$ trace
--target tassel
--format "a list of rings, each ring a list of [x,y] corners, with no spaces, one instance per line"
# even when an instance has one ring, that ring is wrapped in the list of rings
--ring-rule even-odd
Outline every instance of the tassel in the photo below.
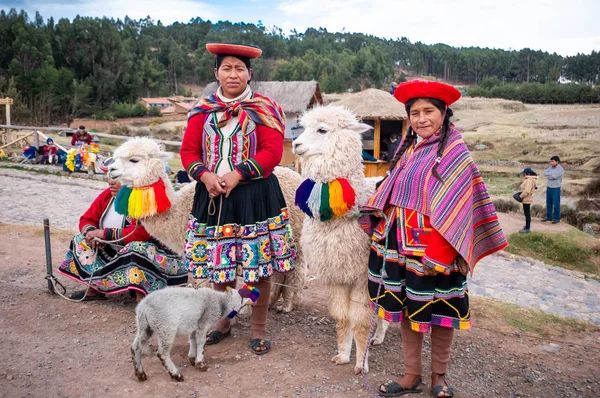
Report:
[[[338,180],[341,185],[343,193],[343,200],[347,206],[347,211],[351,209],[355,206],[356,202],[356,194],[354,190],[350,184],[346,179],[342,178],[338,179]]]
[[[154,188],[153,190],[151,186],[143,191],[143,200],[142,198],[143,204],[142,217],[147,217],[155,215],[157,212],[157,207]]]
[[[314,219],[320,219],[320,210],[321,198],[322,184],[315,184],[315,185],[310,194],[307,204]]]
[[[308,215],[312,218],[313,214],[308,206],[308,200],[315,185],[315,182],[309,179],[305,179],[301,184],[296,191],[295,199],[295,203],[304,213]]]
[[[115,200],[115,209],[118,214],[124,215],[128,215],[128,204],[129,200],[132,190],[129,186],[123,186],[119,191]]]
[[[321,201],[319,210],[320,214],[320,219],[323,223],[332,219],[333,213],[329,203],[330,194],[329,193],[329,184],[322,184],[321,197]]]
[[[340,217],[344,215],[347,211],[347,206],[344,200],[343,195],[342,186],[338,180],[334,180],[328,184],[329,186],[329,203],[334,217]]]
[[[134,188],[130,196],[128,206],[128,215],[132,218],[136,219],[141,216],[142,206],[142,190],[138,188]]]
[[[166,188],[163,181],[161,179],[150,187],[153,188],[154,192],[157,211],[159,213],[165,212],[167,210],[171,207],[171,203],[166,193]]]
[[[247,285],[244,285],[238,292],[242,298],[249,298],[253,303],[257,302],[257,301],[260,296],[260,292],[258,288]]]

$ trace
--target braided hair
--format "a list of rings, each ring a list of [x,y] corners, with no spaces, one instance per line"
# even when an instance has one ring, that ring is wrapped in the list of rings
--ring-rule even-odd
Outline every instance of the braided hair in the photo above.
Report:
[[[405,107],[407,114],[410,114],[410,109],[418,99],[423,99],[430,103],[440,110],[444,117],[440,131],[440,137],[437,150],[437,159],[432,169],[432,173],[439,181],[443,181],[443,180],[437,169],[447,143],[451,125],[450,119],[453,115],[453,111],[442,101],[434,98],[415,98],[406,102]],[[417,133],[409,126],[407,130],[407,134],[401,146],[397,151],[390,164],[390,170],[393,170],[397,162],[410,146],[417,140]]]

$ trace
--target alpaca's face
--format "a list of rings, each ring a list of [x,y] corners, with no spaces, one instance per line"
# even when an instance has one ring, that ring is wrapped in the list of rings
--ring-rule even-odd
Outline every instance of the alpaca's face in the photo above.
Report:
[[[301,118],[300,123],[306,129],[293,143],[293,152],[299,156],[303,176],[312,179],[317,182],[325,183],[341,177],[346,178],[353,174],[362,173],[362,143],[361,134],[372,128],[368,125],[359,122],[354,114],[345,108],[337,106],[330,105],[325,107],[317,107],[305,113]]]
[[[166,169],[166,162],[172,155],[163,151],[160,145],[155,141],[146,137],[136,137],[126,142],[116,149],[113,156],[113,162],[109,167],[109,177],[120,182],[124,185],[128,185],[134,187],[142,187],[150,185],[162,178],[167,178]]]

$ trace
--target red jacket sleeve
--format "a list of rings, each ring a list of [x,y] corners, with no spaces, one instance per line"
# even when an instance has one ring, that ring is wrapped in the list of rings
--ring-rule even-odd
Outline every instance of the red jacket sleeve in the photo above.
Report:
[[[284,138],[282,134],[276,130],[257,123],[257,153],[251,158],[242,162],[235,167],[242,177],[243,181],[265,177],[272,173],[273,169],[282,161]]]
[[[88,209],[80,218],[79,226],[79,230],[83,235],[90,230],[95,229],[99,229],[100,220],[110,200],[111,196],[109,187],[94,200]]]
[[[71,146],[74,146],[77,141],[77,136],[78,135],[74,134],[72,136],[71,142]]]
[[[152,237],[145,229],[141,224],[136,228],[137,219],[132,219],[130,226],[125,228],[104,228],[104,240],[111,241],[117,241],[114,243],[123,245],[135,241],[149,241]]]
[[[450,243],[433,227],[429,237],[429,241],[425,251],[425,254],[422,259],[424,265],[434,268],[437,272],[448,274],[450,273],[450,269],[452,264],[458,255],[458,253]]]
[[[203,144],[202,141],[202,134],[206,118],[206,114],[200,113],[189,119],[187,125],[182,142],[180,153],[182,164],[184,168],[192,178],[199,181],[202,174],[208,171],[207,167],[203,164],[202,157]]]

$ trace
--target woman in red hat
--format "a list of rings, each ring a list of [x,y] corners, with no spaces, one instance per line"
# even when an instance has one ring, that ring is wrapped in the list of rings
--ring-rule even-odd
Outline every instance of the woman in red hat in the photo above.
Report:
[[[215,76],[220,86],[216,92],[200,100],[190,112],[181,150],[181,160],[189,175],[197,181],[194,203],[189,218],[185,251],[188,269],[195,278],[208,278],[217,290],[225,290],[227,286],[234,287],[237,275],[242,276],[245,282],[259,289],[261,297],[253,307],[251,318],[252,339],[251,352],[261,355],[269,351],[271,345],[266,335],[266,325],[271,275],[275,272],[287,272],[292,271],[295,249],[285,201],[273,169],[282,159],[285,124],[285,117],[281,108],[271,99],[253,92],[248,84],[252,76],[250,60],[259,57],[262,51],[257,47],[223,43],[207,43],[207,50],[216,55]],[[223,320],[208,334],[206,344],[215,344],[231,334],[229,320]]]
[[[400,322],[403,345],[404,375],[396,381],[387,381],[380,386],[379,394],[383,396],[397,396],[423,391],[421,351],[424,333],[431,332],[431,384],[433,397],[454,397],[454,390],[447,384],[445,376],[450,355],[454,329],[469,329],[471,325],[466,277],[480,259],[507,246],[493,206],[481,176],[461,136],[450,121],[452,110],[448,107],[460,98],[460,92],[452,86],[431,81],[410,81],[399,85],[394,92],[395,98],[404,103],[410,124],[407,134],[392,160],[389,174],[362,210],[361,225],[373,237],[369,262],[369,291],[372,305],[380,317],[390,322]]]

